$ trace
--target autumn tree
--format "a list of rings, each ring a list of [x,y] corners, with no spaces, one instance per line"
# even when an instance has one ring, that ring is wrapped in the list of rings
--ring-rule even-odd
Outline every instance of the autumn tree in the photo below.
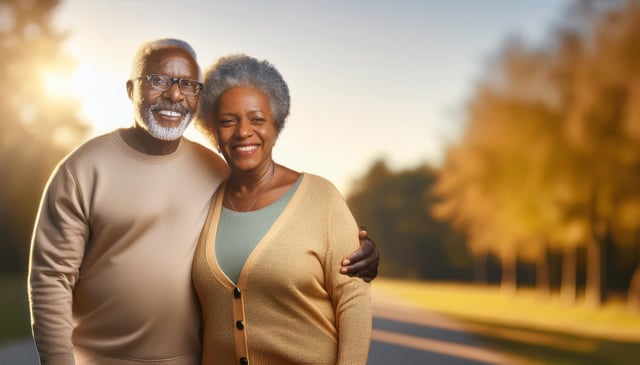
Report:
[[[587,1],[579,10],[593,22],[590,31],[584,35],[585,52],[579,63],[573,65],[575,72],[571,99],[567,106],[566,130],[567,142],[576,156],[576,164],[584,168],[574,170],[576,181],[581,181],[582,195],[578,201],[585,208],[589,229],[589,236],[587,240],[588,256],[587,299],[597,305],[606,295],[605,276],[607,270],[604,250],[610,246],[638,245],[637,239],[631,239],[639,227],[638,214],[638,187],[640,183],[640,6],[637,1],[629,1],[624,6],[601,9]]]
[[[504,289],[515,290],[518,260],[538,263],[542,268],[538,274],[539,282],[546,272],[545,263],[549,229],[554,220],[554,206],[548,190],[554,177],[546,168],[552,159],[557,132],[557,113],[553,105],[553,96],[550,92],[549,71],[546,53],[533,53],[514,40],[505,48],[494,71],[479,87],[468,108],[468,129],[460,145],[452,150],[439,172],[439,179],[433,191],[443,199],[432,210],[437,217],[450,220],[459,228],[468,233],[471,252],[480,257],[490,254],[497,256],[502,264],[502,284]]]
[[[2,81],[0,85],[0,187],[0,229],[2,233],[0,245],[0,266],[7,272],[25,269],[30,236],[42,190],[48,176],[55,165],[85,134],[87,127],[78,116],[79,105],[77,101],[68,95],[56,95],[55,86],[64,84],[71,73],[73,65],[70,59],[62,52],[63,36],[51,26],[51,17],[59,1],[53,0],[32,1],[2,0],[0,4],[0,77]]]
[[[441,170],[435,191],[443,200],[434,210],[437,216],[451,221],[469,235],[472,252],[491,252],[499,257],[505,268],[503,278],[512,288],[514,281],[511,274],[516,260],[534,260],[540,267],[539,282],[544,281],[544,252],[550,250],[561,251],[565,257],[563,271],[563,293],[568,297],[575,297],[576,249],[586,248],[586,300],[597,306],[606,296],[607,274],[616,268],[609,265],[610,250],[620,251],[629,246],[638,248],[640,165],[640,8],[636,0],[623,2],[577,1],[567,14],[566,22],[554,32],[552,40],[539,47],[527,47],[515,42],[507,44],[483,82],[479,84],[468,108],[468,130],[460,144],[451,150]],[[637,303],[640,289],[640,272],[637,267],[629,286],[629,298]]]

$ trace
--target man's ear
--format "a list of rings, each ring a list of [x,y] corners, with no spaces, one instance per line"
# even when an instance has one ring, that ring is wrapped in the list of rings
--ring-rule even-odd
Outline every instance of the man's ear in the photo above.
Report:
[[[134,88],[133,82],[132,80],[128,80],[126,83],[126,87],[128,96],[130,100],[133,100],[133,86]]]

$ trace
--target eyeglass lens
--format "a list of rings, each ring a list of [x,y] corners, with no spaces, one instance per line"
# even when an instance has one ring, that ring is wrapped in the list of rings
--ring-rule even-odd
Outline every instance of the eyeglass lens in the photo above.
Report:
[[[173,84],[177,82],[182,93],[186,95],[194,95],[198,93],[199,89],[199,84],[197,81],[193,80],[177,78],[172,78],[168,76],[164,75],[150,75],[150,83],[152,87],[158,90],[163,91],[169,90]]]

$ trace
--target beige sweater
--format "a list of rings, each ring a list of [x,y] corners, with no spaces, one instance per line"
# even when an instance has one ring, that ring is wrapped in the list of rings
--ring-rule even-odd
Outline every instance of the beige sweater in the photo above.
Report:
[[[126,145],[117,131],[96,138],[82,145],[60,164],[51,177],[42,200],[32,242],[29,279],[29,292],[34,338],[42,364],[116,364],[193,365],[199,363],[201,353],[199,308],[191,280],[191,267],[196,243],[209,207],[211,196],[229,171],[222,159],[204,147],[184,139],[173,154],[161,156],[151,156],[136,151]]]
[[[202,307],[204,325],[203,364],[241,364],[244,357],[252,365],[267,364],[366,364],[371,334],[371,310],[369,285],[359,278],[352,278],[339,274],[340,260],[358,247],[358,227],[340,193],[327,180],[306,173],[298,189],[281,215],[259,243],[249,257],[240,275],[237,286],[228,279],[217,264],[214,245],[224,190],[219,191],[213,203],[195,254],[193,270],[194,282]]]

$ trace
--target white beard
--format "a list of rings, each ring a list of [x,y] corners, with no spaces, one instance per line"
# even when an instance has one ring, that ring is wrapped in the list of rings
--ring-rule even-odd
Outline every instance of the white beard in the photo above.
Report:
[[[146,112],[146,118],[141,118],[146,126],[148,131],[151,136],[157,139],[167,141],[171,141],[179,139],[182,135],[189,124],[194,114],[190,113],[186,114],[178,126],[172,128],[163,126],[157,122],[153,114],[152,108],[148,108]]]

